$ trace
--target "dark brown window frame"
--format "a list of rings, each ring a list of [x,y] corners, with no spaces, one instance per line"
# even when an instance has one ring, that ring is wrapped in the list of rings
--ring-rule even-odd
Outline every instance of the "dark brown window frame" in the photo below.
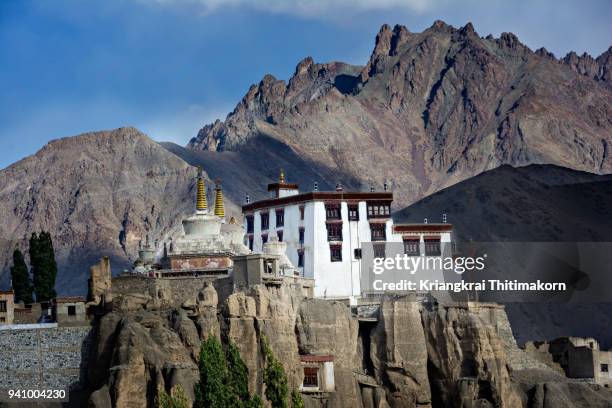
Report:
[[[269,212],[263,212],[265,213],[260,213],[261,226],[261,230],[265,230],[269,229]],[[264,221],[264,220],[266,220],[265,224]]]
[[[303,387],[308,388],[319,388],[319,367],[314,367],[308,366],[304,368],[304,376]]]
[[[280,227],[284,226],[284,209],[277,209],[276,211],[275,209],[276,223],[276,227]]]
[[[349,221],[359,221],[359,208],[358,204],[349,204],[348,207],[348,217]]]
[[[327,224],[326,222],[327,238],[328,242],[333,241],[343,241],[343,237],[342,230],[343,226],[341,222],[328,222]]]
[[[325,205],[326,215],[326,219],[329,220],[341,220],[341,208],[340,203],[326,203]]]
[[[409,256],[419,256],[420,254],[420,240],[417,236],[413,238],[405,238],[403,239],[404,249],[404,254],[408,255]]]
[[[370,223],[371,241],[386,241],[386,224],[384,223]]]
[[[330,244],[330,258],[331,262],[342,262],[342,245],[338,244]]]

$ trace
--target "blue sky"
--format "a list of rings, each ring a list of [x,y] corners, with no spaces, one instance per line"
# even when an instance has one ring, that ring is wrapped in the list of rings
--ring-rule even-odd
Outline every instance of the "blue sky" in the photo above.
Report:
[[[156,140],[185,144],[201,126],[230,112],[252,83],[257,83],[267,72],[287,80],[300,59],[309,55],[319,62],[338,60],[358,64],[366,63],[373,46],[375,34],[383,23],[406,25],[410,31],[422,31],[438,18],[458,27],[471,20],[480,36],[511,31],[533,49],[544,46],[560,57],[570,50],[598,55],[612,45],[612,1],[559,1],[398,0],[110,0],[100,1],[62,0],[0,0],[0,168],[35,152],[49,140],[93,130],[109,129],[130,125],[138,127]]]

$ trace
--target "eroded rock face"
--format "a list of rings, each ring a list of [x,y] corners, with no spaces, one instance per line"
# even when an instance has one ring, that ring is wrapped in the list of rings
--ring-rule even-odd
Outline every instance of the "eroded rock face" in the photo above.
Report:
[[[220,298],[218,303],[192,307],[196,300],[184,299],[189,308],[152,303],[140,308],[118,309],[102,317],[94,329],[95,338],[90,357],[97,364],[90,364],[89,379],[91,390],[89,405],[93,407],[152,407],[158,386],[168,390],[179,384],[193,400],[193,386],[198,381],[197,360],[201,341],[211,335],[236,344],[249,370],[250,392],[264,395],[263,374],[264,360],[262,344],[265,337],[274,353],[284,365],[290,389],[299,388],[303,380],[300,355],[333,356],[335,392],[316,395],[303,394],[307,407],[375,407],[379,408],[412,407],[552,407],[563,398],[567,407],[583,407],[585,402],[602,407],[612,400],[610,393],[597,386],[571,383],[557,372],[542,365],[543,369],[517,370],[518,364],[507,356],[517,344],[506,339],[511,333],[502,306],[480,306],[476,304],[439,305],[435,302],[421,303],[409,298],[387,299],[381,305],[378,321],[357,319],[345,303],[320,299],[306,299],[290,286],[268,287],[261,285]],[[219,298],[212,285],[205,285],[203,298],[198,294],[199,302]],[[155,304],[155,309],[145,309]]]
[[[510,407],[521,406],[521,395],[510,380],[510,375],[507,365],[506,350],[494,326],[486,324],[476,313],[471,313],[468,307],[448,307],[436,305],[425,305],[422,311],[422,317],[428,355],[428,372],[434,406],[501,406]]]
[[[354,371],[360,368],[361,356],[358,351],[358,322],[350,316],[350,311],[345,304],[338,302],[332,302],[320,299],[309,299],[301,303],[296,324],[296,334],[298,339],[300,354],[311,355],[329,355],[334,356],[335,386],[336,392],[330,398],[328,402],[332,407],[351,406],[360,406],[361,402],[360,390],[354,375]]]
[[[374,374],[378,382],[385,385],[388,389],[387,399],[392,407],[427,405],[431,403],[431,396],[427,370],[428,353],[424,331],[421,322],[420,305],[415,301],[408,299],[393,301],[384,301],[381,306],[379,321],[370,336],[371,346],[371,357],[374,368]]]

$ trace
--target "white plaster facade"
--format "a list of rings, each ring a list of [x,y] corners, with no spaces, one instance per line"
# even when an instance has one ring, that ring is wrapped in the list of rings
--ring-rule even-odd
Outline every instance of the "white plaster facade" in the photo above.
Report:
[[[244,243],[256,253],[263,252],[264,236],[269,239],[282,231],[282,239],[287,245],[287,256],[293,264],[297,266],[302,276],[315,280],[315,297],[341,298],[353,299],[362,295],[360,286],[362,262],[356,255],[355,250],[362,248],[364,243],[372,241],[371,223],[384,224],[386,242],[402,243],[405,237],[418,238],[422,245],[427,237],[438,236],[442,243],[451,241],[451,224],[443,224],[445,227],[432,230],[432,224],[414,225],[405,226],[402,230],[396,233],[390,214],[368,218],[368,203],[392,203],[392,193],[374,193],[316,192],[300,194],[296,188],[279,188],[279,184],[275,184],[268,188],[273,190],[270,199],[247,204],[243,207],[244,219],[244,227],[247,232]],[[327,222],[326,205],[340,205],[340,219],[332,221],[342,225],[342,241],[328,241]],[[341,245],[341,260],[332,260],[331,245]],[[358,207],[358,220],[349,220],[349,205]],[[276,211],[283,211],[284,225],[278,226],[276,220]],[[262,214],[268,214],[268,228],[262,228]],[[303,242],[300,242],[300,232],[303,228]],[[300,253],[303,254],[303,261],[300,265]]]

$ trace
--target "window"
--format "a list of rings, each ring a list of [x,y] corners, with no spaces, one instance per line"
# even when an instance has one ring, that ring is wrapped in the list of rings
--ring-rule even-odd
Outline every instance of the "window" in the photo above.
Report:
[[[593,342],[589,342],[589,346],[592,350],[594,347],[594,343]]]
[[[374,259],[375,258],[385,258],[386,254],[385,249],[385,244],[379,244],[381,243],[377,244],[373,244]]]
[[[355,249],[354,250],[354,258],[357,259],[362,259],[362,250],[361,248],[357,248]]]
[[[262,245],[266,243],[267,243],[268,239],[268,235],[266,234],[262,234],[261,237],[262,241]]]
[[[407,238],[403,240],[404,244],[404,253],[409,256],[418,256],[420,255],[419,246],[419,238]]]
[[[331,262],[341,262],[342,260],[342,249],[341,245],[330,245],[330,256]]]
[[[608,372],[609,370],[608,364],[601,364],[601,372]]]
[[[251,251],[253,250],[253,246],[254,240],[253,236],[249,236],[248,239],[248,246]]]
[[[275,211],[276,217],[276,227],[284,226],[284,210],[280,209],[282,210],[277,210]]]
[[[438,238],[425,238],[425,252],[426,256],[440,256],[441,254],[440,239]]]
[[[7,310],[7,301],[0,301],[0,312],[6,312]]]
[[[327,229],[328,241],[342,241],[342,223],[327,223],[326,225]]]
[[[0,323],[5,323],[6,321],[5,317],[0,317]]]
[[[368,218],[388,218],[390,215],[390,203],[368,203],[367,208],[367,212]]]
[[[261,214],[261,229],[264,230],[268,229],[269,227],[269,213],[266,212]]]
[[[340,208],[340,204],[327,204],[325,205],[326,211],[326,218],[329,220],[340,220],[341,218]]]
[[[280,230],[278,232],[277,230],[278,241],[281,242],[283,241],[283,232],[284,231]]]
[[[357,221],[359,220],[359,216],[358,205],[354,204],[356,205],[349,205],[348,208],[348,217],[349,221]]]
[[[247,225],[247,233],[253,233],[254,229],[254,217],[251,215],[250,215],[246,217]]]
[[[305,208],[304,206],[300,206],[299,208],[300,214],[300,220],[304,220]]]
[[[76,306],[72,305],[68,305],[70,306],[67,306],[67,311],[69,316],[75,316],[76,314]]]
[[[304,245],[304,241],[305,231],[303,227],[299,228],[299,245],[302,246]]]
[[[304,265],[304,252],[302,251],[298,251],[298,267],[303,267]]]
[[[385,241],[386,239],[386,224],[384,223],[372,223],[371,225],[370,223],[371,233],[371,240],[374,241]]]
[[[304,378],[303,387],[312,388],[318,388],[318,367],[304,367]]]

